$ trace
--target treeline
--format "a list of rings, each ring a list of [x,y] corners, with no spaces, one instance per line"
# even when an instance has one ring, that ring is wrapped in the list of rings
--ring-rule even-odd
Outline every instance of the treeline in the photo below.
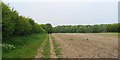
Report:
[[[71,25],[67,25],[57,26],[53,28],[53,32],[56,33],[95,33],[108,32],[120,32],[120,24],[116,23],[112,24],[106,24],[92,25],[74,25],[76,26]]]
[[[2,1],[1,5],[2,3],[2,39],[4,43],[6,40],[10,40],[8,39],[13,36],[13,37],[16,36],[20,36],[32,34],[37,33],[44,33],[49,32],[49,27],[53,26],[50,24],[43,24],[41,25],[35,22],[34,21],[32,18],[26,17],[19,15],[19,13],[8,5],[3,3]]]

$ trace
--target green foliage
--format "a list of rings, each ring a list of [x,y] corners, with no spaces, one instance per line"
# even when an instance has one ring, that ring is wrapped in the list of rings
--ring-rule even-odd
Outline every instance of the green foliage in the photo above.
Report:
[[[14,30],[14,21],[12,20],[12,16],[11,16],[13,12],[12,11],[9,6],[4,4],[3,2],[2,5],[2,27],[3,35],[3,39],[11,35],[12,35],[12,33]]]
[[[2,2],[2,24],[3,38],[3,42],[7,42],[5,41],[10,39],[9,38],[13,37],[11,36],[16,36],[27,35],[35,33],[42,33],[46,31],[39,25],[40,24],[35,23],[33,19],[31,18],[26,17],[22,16],[20,16],[16,10],[12,9],[7,5]]]
[[[57,57],[61,57],[62,53],[61,55],[61,49],[58,44],[59,43],[56,43],[55,39],[52,35],[51,38],[52,38],[55,51],[55,53]]]
[[[6,44],[2,44],[2,48],[4,52],[9,51],[7,50],[12,50],[16,48],[14,45]]]
[[[39,24],[35,23],[34,26],[34,27],[33,30],[34,28],[34,33],[45,32],[45,31]]]
[[[54,47],[56,54],[56,56],[61,57],[61,47],[60,49],[58,44],[54,42]]]
[[[53,32],[53,29],[51,24],[49,23],[45,24],[43,24],[41,25],[43,29],[45,29],[46,32],[50,34]]]
[[[108,24],[107,27],[107,32],[120,32],[119,26],[120,28],[120,23],[118,24]]]
[[[2,44],[3,53],[3,57],[19,57],[17,58],[22,57],[20,58],[27,57],[31,57],[29,58],[33,57],[33,55],[37,52],[35,52],[37,49],[40,43],[41,45],[42,41],[42,39],[43,41],[45,37],[41,37],[41,35],[44,35],[41,33],[46,33],[45,32],[45,31],[41,26],[40,24],[34,22],[34,20],[32,18],[26,17],[19,15],[19,13],[15,10],[2,2],[1,5],[2,3],[2,38],[3,46]],[[40,33],[42,34],[35,35],[33,34],[37,34],[35,33]]]
[[[29,20],[27,19],[25,19],[25,17],[20,16],[19,21],[16,25],[15,29],[16,27],[15,32],[15,34],[20,35],[26,35],[30,33],[32,28],[30,24],[29,25]]]
[[[3,58],[34,58],[37,53],[37,49],[41,46],[42,42],[46,39],[47,35],[48,34],[43,33],[39,34],[41,33],[37,34],[34,34],[26,36],[13,37],[11,38],[15,40],[12,40],[12,41],[17,40],[19,41],[13,42],[12,43],[10,38],[9,45],[13,44],[15,45],[12,45],[16,48],[14,49],[9,49],[8,51],[4,51],[4,49],[2,53],[3,53]],[[18,44],[22,43],[24,42],[25,42],[25,43],[21,45],[21,47],[18,46],[20,45],[17,45],[18,42]],[[15,44],[13,43],[17,43]],[[8,48],[8,45],[7,46]]]
[[[94,33],[107,32],[120,32],[120,27],[119,29],[120,25],[119,23],[114,23],[116,24],[107,24],[93,25],[79,25],[75,26],[69,25],[64,26],[66,25],[58,26],[54,27],[53,30],[54,33]]]
[[[43,54],[44,58],[50,58],[50,47],[49,36],[47,36],[47,40],[43,49]]]

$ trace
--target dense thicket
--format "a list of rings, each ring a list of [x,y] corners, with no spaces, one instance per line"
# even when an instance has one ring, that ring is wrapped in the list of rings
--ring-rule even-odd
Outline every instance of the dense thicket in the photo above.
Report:
[[[54,27],[53,30],[54,33],[94,33],[107,32],[120,32],[120,24],[116,23],[114,24],[107,24],[93,25],[75,25],[77,26],[68,25],[64,26],[66,25],[58,26]]]
[[[25,17],[18,14],[18,12],[7,5],[3,3],[1,3],[2,5],[2,34],[3,42],[10,39],[9,38],[9,37],[14,36],[29,35],[29,34],[38,33],[42,33],[46,31],[41,27],[42,26],[34,22],[35,21],[31,18]]]

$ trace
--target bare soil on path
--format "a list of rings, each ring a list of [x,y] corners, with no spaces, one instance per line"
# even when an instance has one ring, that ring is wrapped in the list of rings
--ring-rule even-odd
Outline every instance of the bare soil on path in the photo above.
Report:
[[[94,34],[90,34],[84,33],[85,34],[79,33],[81,34],[77,33],[78,34],[74,33],[76,34],[72,33],[55,33],[57,34],[52,34],[52,35],[55,39],[57,43],[59,43],[61,49],[62,47],[62,57],[65,58],[117,58],[118,56],[118,36],[116,35],[108,35],[100,34],[96,34],[92,33]]]
[[[53,41],[51,38],[51,35],[49,35],[49,37],[50,41],[49,39],[50,45],[50,58],[57,58],[55,52],[54,48]],[[42,58],[44,57],[42,53],[43,53],[43,49],[46,43],[47,39],[44,41],[43,42],[37,52],[37,56],[36,54],[35,58]],[[36,59],[36,60],[37,60],[38,59]]]
[[[43,58],[43,54],[41,53],[43,53],[43,49],[47,40],[46,38],[45,42],[44,40],[37,52],[37,56],[36,54],[35,58]]]

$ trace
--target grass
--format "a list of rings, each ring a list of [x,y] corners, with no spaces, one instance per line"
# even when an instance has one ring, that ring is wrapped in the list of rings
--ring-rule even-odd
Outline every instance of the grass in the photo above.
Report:
[[[57,43],[56,42],[54,37],[52,35],[51,38],[52,38],[55,51],[55,53],[57,57],[61,57],[61,49]]]
[[[119,33],[97,33],[95,34],[106,36],[118,36]]]
[[[42,42],[45,40],[47,35],[46,33],[41,33],[41,34],[33,34],[33,35],[29,35],[29,36],[19,36],[19,37],[15,37],[10,39],[10,40],[12,39],[12,40],[16,40],[13,42],[12,43],[15,43],[15,45],[21,44],[21,45],[23,44],[23,46],[21,46],[21,48],[17,48],[13,50],[10,50],[10,51],[6,52],[3,51],[3,58],[32,58],[35,57],[36,54],[37,54],[37,50],[39,48]],[[19,43],[21,40],[22,44],[21,43]],[[11,42],[8,42],[8,43],[11,43]],[[18,43],[17,43],[18,42]]]
[[[43,54],[44,58],[50,58],[50,47],[49,36],[47,36],[47,40],[43,48]]]
[[[110,36],[116,36],[120,35],[120,33],[114,32],[107,32],[103,33],[80,33],[83,34],[94,34],[99,35]],[[78,32],[78,34],[79,34],[79,33]]]

